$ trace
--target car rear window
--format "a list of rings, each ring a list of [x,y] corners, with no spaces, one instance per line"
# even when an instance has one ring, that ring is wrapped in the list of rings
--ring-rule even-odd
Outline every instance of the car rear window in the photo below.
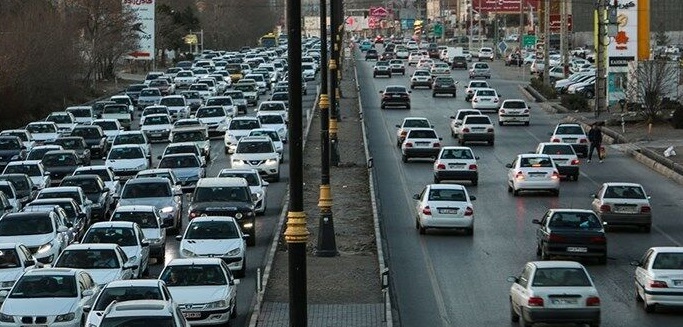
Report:
[[[447,149],[442,152],[441,159],[474,159],[474,157],[469,149]]]
[[[403,127],[418,128],[429,128],[431,127],[428,121],[423,119],[408,119],[404,122]]]
[[[485,90],[480,90],[475,94],[478,96],[496,96],[496,95],[495,91]]]
[[[407,138],[414,138],[412,139],[419,138],[433,139],[437,138],[437,137],[435,132],[431,130],[411,130],[408,135]]]
[[[600,221],[593,213],[575,212],[558,212],[553,215],[550,219],[549,226],[555,228],[585,229],[599,229],[603,227]]]
[[[504,108],[509,109],[521,109],[526,108],[526,103],[522,101],[506,101],[504,104]]]
[[[551,155],[555,154],[560,155],[571,155],[575,154],[572,147],[569,145],[547,145],[543,147],[542,153]]]
[[[520,166],[523,167],[527,168],[536,167],[553,167],[553,165],[552,160],[548,157],[523,157],[520,161]]]
[[[579,268],[541,268],[536,270],[535,274],[533,278],[532,286],[541,287],[577,286],[581,286],[588,287],[592,286],[589,278],[584,270]]]
[[[485,116],[466,116],[465,119],[464,123],[467,124],[491,124],[491,122],[489,118]]]
[[[463,120],[465,116],[470,115],[476,114],[480,114],[479,112],[473,111],[460,111],[457,116],[457,120]]]
[[[484,88],[488,87],[488,84],[485,82],[472,82],[471,84],[470,82],[470,87],[473,88]]]
[[[584,134],[584,133],[583,129],[579,126],[559,126],[558,128],[557,126],[556,134]]]
[[[604,198],[634,199],[647,199],[644,191],[641,187],[635,186],[609,186],[605,192]]]
[[[466,195],[463,189],[430,189],[428,200],[431,201],[467,201]]]
[[[670,269],[679,270],[683,269],[683,253],[658,253],[653,263],[652,269]]]

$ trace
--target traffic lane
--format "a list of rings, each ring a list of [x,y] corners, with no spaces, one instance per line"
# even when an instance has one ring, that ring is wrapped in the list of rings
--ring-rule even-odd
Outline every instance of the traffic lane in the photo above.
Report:
[[[495,230],[500,235],[490,235],[495,238],[504,239],[512,233],[518,233],[513,247],[506,243],[501,246],[493,247],[494,243],[488,242],[484,234],[481,249],[473,249],[489,256],[493,253],[503,253],[502,260],[513,257],[523,257],[510,263],[510,274],[517,274],[523,263],[529,260],[535,260],[534,231],[534,226],[530,224],[531,217],[540,217],[548,207],[577,207],[577,203],[585,203],[581,207],[587,207],[590,201],[586,194],[585,183],[563,183],[562,197],[558,198],[542,196],[537,196],[522,198],[513,198],[506,192],[504,183],[506,170],[503,163],[509,162],[514,155],[521,152],[519,144],[532,150],[538,142],[547,137],[547,131],[554,126],[553,118],[539,111],[535,116],[539,117],[529,128],[512,126],[498,129],[498,140],[495,148],[473,146],[477,152],[483,158],[492,156],[495,160],[488,161],[484,159],[480,160],[480,166],[493,165],[492,169],[497,170],[496,176],[489,174],[486,166],[480,169],[488,173],[483,174],[478,187],[469,187],[473,193],[478,195],[478,199],[475,203],[476,217],[502,217],[502,222],[507,223],[512,218],[516,220],[514,224],[505,225],[507,229],[497,229],[500,221],[492,220],[497,226],[484,226],[485,234]],[[435,122],[444,116],[439,110],[435,110],[438,99],[432,99],[433,103],[421,105],[420,99],[432,98],[424,96],[416,96],[413,91],[414,109],[409,112],[402,110],[379,110],[377,105],[372,105],[379,102],[371,90],[363,99],[366,118],[372,126],[370,130],[376,131],[373,136],[385,136],[379,146],[375,147],[375,138],[371,138],[370,144],[378,173],[378,180],[383,181],[381,174],[389,170],[384,161],[385,157],[390,157],[389,166],[394,167],[399,160],[398,150],[391,152],[395,129],[394,125],[407,115],[416,116],[426,116]],[[620,275],[625,281],[619,284],[623,288],[630,288],[633,268],[628,265],[628,258],[635,254],[637,258],[643,253],[644,249],[633,250],[629,243],[634,242],[641,244],[656,244],[659,237],[649,234],[635,234],[635,239],[629,235],[617,234],[617,240],[610,235],[610,253],[618,253],[610,261],[609,273],[601,271],[607,268],[598,269],[593,273],[599,288],[603,289],[615,288],[610,285],[601,286],[599,280],[614,281],[612,266],[616,264],[623,270]],[[404,190],[406,185],[412,185],[415,191],[403,191],[404,194],[386,196],[387,199],[382,198],[382,190],[380,190],[380,198],[382,202],[391,201],[400,201],[404,197],[409,197],[412,192],[418,192],[422,186],[431,180],[431,162],[425,162],[419,163],[415,162],[404,166],[410,166],[403,175],[408,177],[393,176],[389,178],[388,190]],[[385,214],[386,206],[382,206],[383,216],[395,217],[386,229],[391,233],[390,229],[396,230],[402,234],[401,239],[405,241],[404,228],[411,228],[414,224],[414,211],[400,214],[401,208],[391,207],[400,213]],[[481,276],[483,281],[489,282],[497,280],[500,288],[505,295],[510,286],[504,281],[506,275],[499,275],[492,276]],[[365,80],[361,79],[363,83],[380,84],[374,89],[383,89],[382,83],[401,84],[387,79],[379,79],[371,80],[367,75]],[[640,166],[625,157],[620,158],[616,155],[614,161],[623,160],[618,166],[626,165],[637,170],[643,170]],[[375,116],[384,116],[390,117],[385,120],[385,124],[379,124],[378,128],[373,128],[372,122]],[[619,303],[628,292],[618,292],[612,296],[614,300],[610,299],[604,301]],[[394,261],[395,248],[389,250],[391,261],[404,263],[404,259],[410,259],[414,256],[403,257]],[[478,219],[475,235],[479,235],[473,242],[475,246],[478,240],[482,239],[480,229],[482,219]],[[406,322],[408,315],[399,304],[402,322]],[[448,129],[437,124],[437,129],[442,136]],[[514,217],[506,217],[506,212],[511,212],[510,208],[515,208]],[[598,183],[594,182],[587,188],[592,190],[597,188]],[[521,96],[512,92],[517,90],[510,84],[510,94]],[[399,225],[400,221],[399,217],[410,217]],[[411,178],[416,181],[406,181],[401,184],[403,178]],[[415,254],[415,246],[405,246],[412,249],[410,253]],[[396,294],[400,301],[402,290],[398,290]],[[505,199],[507,203],[496,204],[500,199]],[[468,312],[482,312],[472,307]],[[494,264],[499,266],[501,260],[494,260]],[[501,148],[507,153],[497,154]],[[614,262],[616,257],[623,257],[620,261]],[[396,275],[396,269],[392,269],[392,274]],[[424,287],[416,287],[416,289],[429,289]],[[363,90],[373,89],[365,86]],[[385,183],[379,182],[380,188]],[[642,173],[653,173],[648,170]],[[503,302],[502,309],[507,305]],[[408,210],[414,210],[408,205]],[[463,248],[458,245],[453,248]],[[438,262],[453,262],[447,260]],[[604,306],[608,309],[611,304]],[[418,164],[420,168],[414,169]],[[492,186],[492,191],[487,190]],[[444,144],[450,144],[446,140]],[[628,175],[619,177],[626,178]]]

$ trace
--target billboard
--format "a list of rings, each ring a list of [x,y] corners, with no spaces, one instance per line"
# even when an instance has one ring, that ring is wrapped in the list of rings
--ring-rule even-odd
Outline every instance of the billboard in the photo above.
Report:
[[[132,25],[131,33],[137,33],[139,39],[138,48],[130,53],[129,56],[138,60],[153,60],[155,51],[155,0],[122,0],[123,9],[131,10],[137,17],[136,22]]]
[[[617,0],[617,33],[608,45],[607,49],[608,57],[629,57],[635,59],[637,55],[638,45],[638,0]]]
[[[506,0],[473,0],[473,6],[474,10],[484,13],[520,13],[520,4],[523,4],[525,11],[529,10],[529,6],[533,7],[536,11],[539,7],[539,1],[543,0]]]

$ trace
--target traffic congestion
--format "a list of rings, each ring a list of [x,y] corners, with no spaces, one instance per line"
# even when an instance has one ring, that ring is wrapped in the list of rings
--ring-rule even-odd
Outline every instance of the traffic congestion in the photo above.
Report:
[[[622,325],[673,326],[683,299],[683,251],[678,234],[670,234],[675,214],[654,203],[655,199],[668,203],[678,197],[680,190],[669,181],[652,183],[662,179],[613,151],[602,140],[599,121],[589,128],[543,112],[519,90],[520,81],[506,76],[529,76],[525,67],[495,61],[489,48],[470,53],[467,49],[398,37],[356,39],[359,81],[365,118],[372,133],[368,135],[378,182],[378,193],[393,274],[392,285],[402,325],[443,326],[507,325],[533,326],[537,324]],[[635,313],[630,306],[639,306],[646,316]],[[573,81],[587,74],[577,69]],[[406,234],[409,229],[415,230],[415,238]],[[657,223],[668,226],[667,230],[656,227]],[[466,71],[458,71],[464,61]]]
[[[87,105],[71,106],[25,126],[0,132],[1,173],[0,178],[0,302],[0,326],[137,326],[141,323],[154,326],[216,325],[244,324],[254,289],[240,283],[257,279],[255,266],[260,265],[282,201],[287,160],[288,80],[286,41],[282,46],[271,48],[244,48],[239,51],[204,50],[192,61],[182,61],[162,72],[149,72],[143,82],[131,84],[123,92]],[[319,73],[320,44],[318,39],[307,39],[304,47],[313,72],[304,72],[304,91]]]

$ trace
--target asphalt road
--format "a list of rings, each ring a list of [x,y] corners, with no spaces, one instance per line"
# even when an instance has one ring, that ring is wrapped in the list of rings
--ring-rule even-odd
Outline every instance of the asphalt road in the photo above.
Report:
[[[261,268],[262,273],[266,263],[266,256],[275,232],[275,228],[283,205],[289,179],[288,145],[284,145],[284,161],[281,165],[281,180],[277,183],[270,183],[266,194],[267,209],[264,215],[258,215],[256,221],[256,246],[247,248],[247,268],[246,277],[242,278],[238,290],[238,315],[237,320],[232,322],[232,326],[246,326],[252,309],[252,302],[256,293],[256,279],[257,269]],[[230,168],[229,155],[224,154],[224,148],[223,137],[211,139],[211,148],[212,158],[206,169],[206,177],[216,177],[222,168]],[[179,257],[179,242],[175,240],[175,235],[168,235],[166,241],[166,262]],[[302,107],[305,113],[311,109],[315,100],[317,80],[308,83],[308,95],[303,95]],[[157,156],[162,154],[168,142],[152,144],[152,151],[153,167],[155,168],[158,162]],[[156,262],[156,259],[150,259],[150,278],[156,278],[164,268],[164,264]],[[191,194],[186,194],[183,201],[183,230],[188,226],[188,210],[190,203]],[[255,107],[248,107],[248,116],[255,116]],[[140,117],[135,117],[133,129],[137,129]],[[103,164],[103,160],[93,160],[93,165]],[[269,94],[261,95],[261,101],[268,99]]]
[[[395,145],[396,126],[407,116],[422,116],[430,119],[445,145],[457,145],[456,140],[450,137],[449,118],[458,109],[471,107],[463,98],[464,85],[468,81],[467,72],[462,70],[451,73],[460,84],[457,98],[442,97],[434,99],[428,89],[412,90],[412,110],[398,109],[379,109],[380,91],[388,84],[409,85],[410,67],[406,76],[372,79],[372,63],[358,59],[358,74],[371,154],[374,159],[379,208],[390,273],[393,301],[401,326],[515,326],[510,322],[508,301],[510,284],[505,280],[509,276],[519,274],[525,262],[535,260],[535,225],[530,224],[532,219],[541,217],[548,208],[590,208],[590,194],[595,192],[600,183],[611,181],[637,182],[642,184],[652,197],[654,224],[650,235],[626,229],[608,232],[608,262],[606,266],[585,262],[602,298],[602,326],[674,326],[682,323],[683,310],[668,309],[647,315],[635,301],[633,278],[634,269],[629,263],[640,258],[647,248],[652,246],[679,245],[683,244],[683,227],[680,223],[683,195],[681,186],[666,179],[613,148],[608,148],[608,157],[603,164],[581,162],[581,175],[578,182],[562,182],[560,198],[547,195],[526,195],[514,197],[506,191],[506,165],[518,154],[533,151],[538,143],[549,139],[549,133],[562,116],[546,114],[532,102],[531,126],[496,126],[497,117],[492,115],[496,130],[496,146],[470,145],[479,157],[479,186],[464,185],[478,198],[474,202],[475,228],[474,237],[451,231],[431,231],[426,235],[419,235],[414,226],[415,211],[412,196],[432,181],[432,162],[415,160],[401,163],[400,151]],[[489,82],[505,99],[523,98],[516,85],[528,82],[528,73],[517,68],[505,67],[499,61],[493,64],[493,77]]]

